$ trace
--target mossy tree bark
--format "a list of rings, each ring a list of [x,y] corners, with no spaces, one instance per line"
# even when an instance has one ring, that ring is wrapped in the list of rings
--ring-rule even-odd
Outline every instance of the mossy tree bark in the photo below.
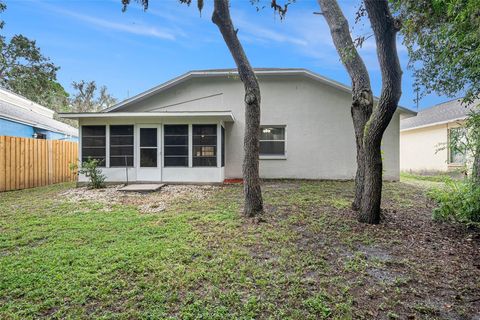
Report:
[[[398,57],[396,45],[396,35],[400,28],[400,23],[391,14],[389,9],[387,0],[365,0],[365,6],[374,34],[377,46],[377,55],[381,70],[382,78],[382,88],[380,98],[378,104],[373,110],[372,114],[365,127],[363,143],[365,151],[365,179],[359,215],[358,217],[359,221],[372,224],[376,224],[380,222],[380,210],[382,191],[382,177],[383,171],[381,149],[381,143],[383,135],[397,108],[399,100],[401,96],[401,81],[402,73]]]
[[[365,171],[365,154],[363,144],[363,137],[365,125],[372,114],[373,102],[373,94],[371,88],[369,75],[363,60],[360,56],[355,46],[350,33],[348,22],[338,4],[336,0],[318,0],[322,13],[329,27],[334,44],[342,62],[350,76],[352,85],[352,99],[351,112],[355,134],[356,146],[356,154],[357,167],[355,181],[355,196],[352,205],[353,210],[358,210],[360,207],[363,191]]]
[[[259,173],[259,148],[260,126],[260,108],[261,98],[259,85],[253,69],[237,36],[237,30],[234,28],[230,14],[228,0],[215,0],[212,18],[213,23],[217,25],[227,45],[236,64],[240,79],[244,85],[245,93],[245,122],[243,171],[245,203],[244,212],[247,216],[253,217],[263,212],[263,204]]]

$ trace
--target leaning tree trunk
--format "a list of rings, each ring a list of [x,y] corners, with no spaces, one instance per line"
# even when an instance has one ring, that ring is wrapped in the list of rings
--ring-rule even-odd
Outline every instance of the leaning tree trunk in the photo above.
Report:
[[[229,10],[229,0],[215,0],[212,20],[218,27],[226,43],[237,66],[239,76],[244,85],[245,91],[245,123],[243,172],[244,184],[245,206],[244,211],[247,216],[255,216],[263,211],[263,204],[259,174],[259,147],[260,125],[260,105],[261,99],[259,85],[257,79],[240,42],[237,36],[237,30],[234,29]]]
[[[480,146],[476,146],[475,151],[472,167],[472,179],[474,183],[478,186],[480,186]]]
[[[365,5],[368,15],[376,40],[378,61],[380,65],[382,77],[382,89],[380,99],[365,127],[364,136],[365,164],[365,180],[363,193],[358,220],[361,222],[376,224],[380,222],[380,211],[382,188],[382,166],[381,145],[382,137],[396,110],[401,96],[401,79],[402,73],[398,57],[396,46],[396,35],[400,27],[399,21],[392,17],[389,9],[387,0],[365,0]]]
[[[355,180],[355,197],[351,207],[357,211],[360,207],[363,190],[364,180],[365,162],[364,157],[363,138],[365,125],[372,114],[373,102],[373,96],[371,88],[369,76],[365,65],[356,48],[351,37],[348,22],[340,8],[336,0],[318,0],[320,7],[329,27],[334,44],[343,64],[347,70],[351,79],[352,85],[352,100],[351,111],[355,135],[357,156],[357,168]]]

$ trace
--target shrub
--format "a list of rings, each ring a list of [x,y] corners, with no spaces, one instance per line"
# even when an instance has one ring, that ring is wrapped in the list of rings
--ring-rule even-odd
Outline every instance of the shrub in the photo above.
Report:
[[[480,186],[470,181],[458,181],[451,179],[446,179],[445,188],[439,189],[434,189],[429,192],[429,197],[437,203],[438,207],[433,210],[433,218],[437,220],[450,221],[454,221],[466,224],[470,226],[480,226]]]
[[[95,189],[97,189],[105,187],[105,175],[103,175],[101,169],[98,168],[98,166],[101,162],[100,160],[94,159],[89,158],[88,160],[82,163],[82,167],[77,171],[82,174],[89,178],[89,182],[88,187]]]

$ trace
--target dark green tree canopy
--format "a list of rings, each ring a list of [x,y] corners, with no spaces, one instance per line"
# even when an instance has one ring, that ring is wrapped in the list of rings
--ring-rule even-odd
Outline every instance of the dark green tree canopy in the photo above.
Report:
[[[404,43],[408,49],[410,57],[410,66],[414,71],[417,85],[423,87],[420,93],[424,95],[433,92],[450,96],[456,96],[464,93],[466,102],[471,102],[480,97],[480,0],[392,0],[393,8],[402,20],[402,32],[404,36]]]
[[[62,111],[66,108],[68,95],[64,89],[57,81],[56,76],[59,69],[50,59],[44,56],[34,40],[31,40],[22,35],[14,35],[11,39],[7,40],[5,36],[0,35],[0,86],[24,96],[33,101],[41,104],[58,111]],[[0,13],[6,9],[6,5],[0,1]],[[0,30],[3,30],[4,22],[0,19]]]

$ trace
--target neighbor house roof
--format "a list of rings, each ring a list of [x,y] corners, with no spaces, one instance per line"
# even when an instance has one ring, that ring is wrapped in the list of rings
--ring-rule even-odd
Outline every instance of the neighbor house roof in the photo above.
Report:
[[[77,137],[78,135],[78,129],[56,120],[53,117],[54,112],[29,100],[24,97],[17,95],[5,89],[0,88],[0,118],[24,124],[41,129]]]
[[[454,99],[423,110],[419,111],[416,116],[401,120],[400,126],[401,130],[409,130],[421,128],[436,125],[457,121],[465,119],[470,111],[476,104],[472,104],[468,106],[463,105],[461,99]]]
[[[192,78],[238,75],[237,69],[211,69],[207,70],[193,70],[170,80],[139,94],[123,101],[111,107],[101,110],[104,112],[120,111],[120,109],[145,99],[153,95],[161,92]],[[283,75],[304,76],[331,86],[345,92],[351,93],[351,87],[331,79],[325,77],[303,68],[254,68],[256,76],[269,75]],[[399,110],[404,113],[411,115],[415,115],[417,113],[399,105]]]

